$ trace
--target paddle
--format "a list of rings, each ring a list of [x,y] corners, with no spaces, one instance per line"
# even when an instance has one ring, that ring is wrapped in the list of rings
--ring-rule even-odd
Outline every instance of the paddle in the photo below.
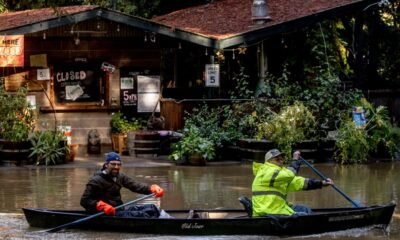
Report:
[[[100,216],[105,214],[103,213],[105,212],[101,212],[97,213],[81,219],[79,219],[70,223],[64,224],[54,228],[42,231],[41,232],[53,233],[61,230],[81,223]],[[153,194],[147,195],[137,199],[115,207],[116,210],[120,209],[128,205],[130,205],[146,199],[155,196],[154,192]]]
[[[353,200],[346,194],[337,187],[335,185],[331,185],[334,189],[344,197],[350,202],[351,202],[353,206],[358,208],[362,207],[362,206]],[[326,177],[314,167],[306,160],[304,158],[300,157],[300,161],[301,160],[319,176],[321,179],[326,180],[327,180],[327,177]]]

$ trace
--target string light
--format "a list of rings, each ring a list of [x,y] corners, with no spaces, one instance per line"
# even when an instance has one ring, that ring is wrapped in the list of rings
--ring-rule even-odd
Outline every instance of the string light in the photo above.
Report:
[[[147,32],[144,32],[144,42],[147,42]]]
[[[46,38],[46,32],[43,32],[43,40],[46,40],[47,36]]]
[[[205,48],[205,56],[208,56],[208,50],[209,49]]]
[[[120,32],[120,27],[118,23],[117,27],[116,31],[117,29],[117,32]]]
[[[235,59],[235,49],[233,49],[232,52],[232,59]]]
[[[153,31],[150,35],[150,40],[153,44],[154,43],[156,42],[156,35]]]
[[[178,48],[178,49],[182,49],[181,41],[180,43],[179,41]]]

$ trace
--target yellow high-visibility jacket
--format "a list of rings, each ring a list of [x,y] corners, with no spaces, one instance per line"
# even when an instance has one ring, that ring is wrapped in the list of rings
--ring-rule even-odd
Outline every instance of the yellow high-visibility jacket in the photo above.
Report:
[[[300,176],[296,176],[296,169],[283,167],[280,167],[267,161],[265,164],[259,165],[257,173],[252,185],[252,197],[253,215],[254,217],[261,216],[268,214],[276,214],[291,215],[295,213],[295,212],[289,205],[286,198],[288,193],[303,190],[307,190],[307,183],[308,179]],[[322,186],[321,184],[318,188]]]

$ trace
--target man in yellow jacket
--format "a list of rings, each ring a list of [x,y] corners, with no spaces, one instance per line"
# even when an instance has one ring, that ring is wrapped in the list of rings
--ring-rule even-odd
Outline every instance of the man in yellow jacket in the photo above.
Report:
[[[284,160],[281,152],[275,148],[266,153],[265,158],[265,162],[258,170],[252,185],[252,197],[253,217],[262,216],[269,214],[289,215],[298,214],[307,214],[311,211],[309,208],[302,206],[290,206],[287,200],[287,193],[292,192],[306,190],[318,189],[326,186],[333,185],[333,181],[331,179],[323,180],[318,180],[296,176],[299,170],[301,163],[299,150],[293,153],[293,160],[289,167],[284,167]]]

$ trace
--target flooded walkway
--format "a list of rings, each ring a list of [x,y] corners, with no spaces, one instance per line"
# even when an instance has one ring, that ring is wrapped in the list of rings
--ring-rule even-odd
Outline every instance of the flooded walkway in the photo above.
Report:
[[[232,236],[183,237],[169,236],[156,236],[69,230],[62,233],[48,234],[38,234],[33,231],[38,229],[29,228],[22,214],[21,207],[34,207],[54,209],[81,209],[79,201],[88,178],[101,167],[103,161],[101,157],[90,159],[80,158],[73,163],[46,168],[33,166],[13,167],[0,167],[0,239],[232,239]],[[251,196],[251,184],[253,177],[251,171],[251,165],[234,162],[226,162],[214,163],[204,167],[176,166],[166,159],[134,159],[124,156],[122,172],[144,183],[157,183],[166,190],[165,196],[158,203],[163,209],[214,208],[242,208],[237,198],[242,195]],[[394,201],[398,202],[400,195],[400,161],[395,162],[355,166],[341,166],[333,164],[320,164],[315,166],[327,176],[332,178],[340,189],[355,200],[365,205],[385,204]],[[389,235],[381,230],[358,229],[321,235],[293,238],[289,239],[347,239],[355,237],[362,239],[400,239],[400,213],[397,207],[390,229]],[[347,207],[352,205],[332,188],[326,188],[322,190],[294,193],[288,196],[291,202],[303,203],[315,208],[334,207]],[[272,236],[235,236],[234,239],[280,239]],[[124,190],[122,194],[125,202],[138,198],[137,194]],[[304,165],[299,173],[303,176],[318,178]]]

